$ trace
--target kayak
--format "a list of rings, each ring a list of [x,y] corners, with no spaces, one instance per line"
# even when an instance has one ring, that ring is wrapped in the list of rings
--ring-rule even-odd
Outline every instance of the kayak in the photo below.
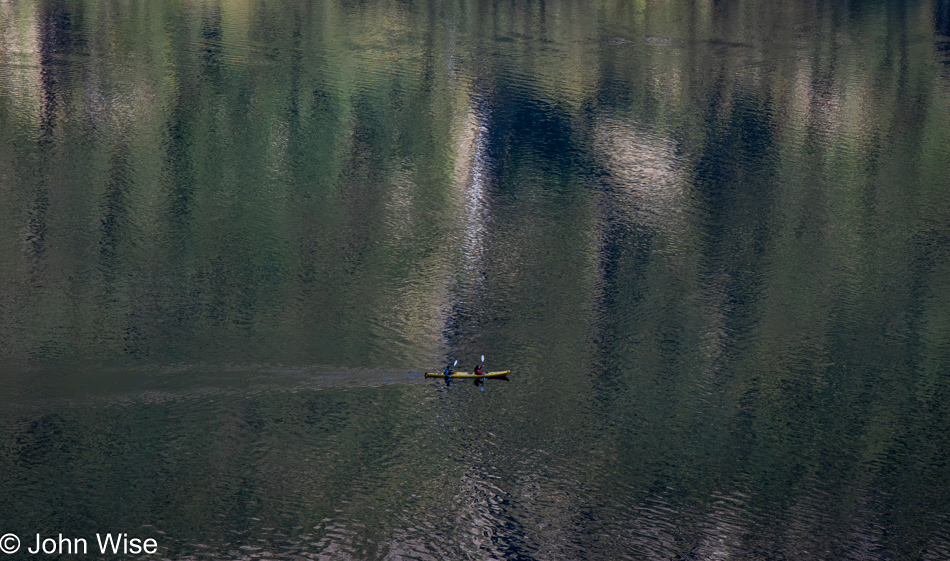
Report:
[[[485,378],[508,380],[507,376],[511,371],[499,371],[497,372],[487,372],[481,375],[477,375],[471,372],[456,372],[451,375],[451,379],[462,379]],[[444,373],[427,373],[425,373],[425,378],[445,378]]]
[[[497,372],[487,372],[480,375],[477,375],[471,372],[456,372],[451,375],[451,379],[463,379],[484,378],[503,379],[507,380],[507,376],[511,371],[499,371]],[[427,373],[425,373],[425,378],[445,378],[446,376],[442,373]]]

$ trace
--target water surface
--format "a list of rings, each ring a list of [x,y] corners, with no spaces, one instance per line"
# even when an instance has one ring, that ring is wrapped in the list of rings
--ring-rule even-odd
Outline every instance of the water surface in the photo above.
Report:
[[[155,538],[166,559],[928,559],[950,558],[950,197],[950,4],[944,0],[893,2],[614,1],[476,2],[237,0],[179,2],[0,0],[0,534],[87,537],[106,531]],[[489,369],[512,369],[511,382],[445,385],[422,377],[453,358],[468,370],[483,353]]]

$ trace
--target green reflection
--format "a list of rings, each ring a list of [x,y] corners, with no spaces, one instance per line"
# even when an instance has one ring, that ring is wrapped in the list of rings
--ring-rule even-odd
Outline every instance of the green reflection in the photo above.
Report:
[[[24,532],[127,530],[143,525],[162,536],[172,558],[209,550],[225,557],[259,556],[287,541],[295,552],[357,558],[779,558],[797,550],[812,558],[940,558],[950,550],[946,511],[948,263],[950,108],[943,50],[947,12],[942,2],[844,4],[725,2],[208,2],[126,3],[61,1],[0,3],[0,354],[4,390],[1,456],[8,519]],[[482,394],[468,385],[415,385],[405,370],[434,368],[449,355],[468,368],[479,354],[516,374]],[[306,382],[313,368],[327,368],[345,387]]]

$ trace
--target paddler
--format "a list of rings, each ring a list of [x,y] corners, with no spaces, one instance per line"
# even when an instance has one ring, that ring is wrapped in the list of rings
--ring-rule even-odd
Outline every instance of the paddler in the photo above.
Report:
[[[449,362],[446,367],[443,373],[445,377],[445,381],[446,385],[450,385],[450,379],[453,374],[453,370],[454,364],[453,362]]]
[[[484,375],[483,365],[480,363],[475,366],[473,373],[477,376]],[[481,391],[484,391],[483,382],[484,384],[484,378],[475,378],[473,382],[475,386],[480,388]]]

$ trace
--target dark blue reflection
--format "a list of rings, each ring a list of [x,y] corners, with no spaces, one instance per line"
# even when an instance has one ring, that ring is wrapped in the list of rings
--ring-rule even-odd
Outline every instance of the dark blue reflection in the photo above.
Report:
[[[74,44],[74,16],[64,2],[51,2],[44,5],[41,23],[38,27],[38,39],[42,71],[41,78],[43,97],[41,128],[44,138],[49,138],[52,134],[58,107],[65,105],[65,100],[60,98],[68,91],[64,83],[68,75],[66,55],[74,54],[78,46]]]
[[[219,81],[222,69],[223,36],[221,12],[220,7],[216,5],[210,5],[206,8],[210,11],[204,14],[201,20],[201,42],[199,46],[199,51],[203,65],[202,73],[214,82]]]
[[[119,247],[126,234],[123,229],[123,225],[126,208],[127,190],[130,184],[129,151],[127,143],[119,141],[113,148],[110,169],[108,186],[100,206],[102,214],[100,225],[100,250],[101,266],[106,286],[111,288],[117,277]]]
[[[78,19],[65,2],[53,1],[43,4],[39,12],[38,33],[38,48],[40,55],[42,100],[39,109],[40,114],[38,146],[41,150],[39,157],[43,165],[35,170],[36,175],[31,178],[27,187],[31,201],[27,213],[27,224],[24,238],[27,257],[30,263],[31,284],[35,286],[44,282],[45,266],[44,258],[47,246],[48,218],[50,203],[48,174],[50,165],[58,160],[55,153],[55,130],[69,101],[67,85],[71,72],[66,56],[78,54],[82,47],[82,41],[77,39],[78,34],[74,20]]]
[[[950,0],[934,0],[934,31],[937,36],[950,37]]]
[[[592,175],[595,168],[590,153],[587,131],[579,130],[572,121],[570,112],[553,101],[545,101],[545,95],[510,80],[503,74],[492,82],[477,79],[472,110],[477,120],[472,170],[465,187],[474,214],[464,219],[485,221],[478,240],[463,240],[463,251],[471,252],[471,259],[459,275],[459,280],[443,332],[443,339],[451,357],[475,353],[485,325],[498,323],[505,313],[493,299],[491,285],[493,262],[505,257],[494,252],[492,240],[497,234],[497,217],[521,196],[538,189],[557,191],[565,185],[577,185],[569,178],[584,178]],[[522,174],[535,167],[540,168],[547,180],[540,185],[522,181]]]
[[[934,16],[934,39],[937,62],[941,63],[944,67],[943,72],[944,79],[950,79],[950,0],[934,0],[933,12]]]

